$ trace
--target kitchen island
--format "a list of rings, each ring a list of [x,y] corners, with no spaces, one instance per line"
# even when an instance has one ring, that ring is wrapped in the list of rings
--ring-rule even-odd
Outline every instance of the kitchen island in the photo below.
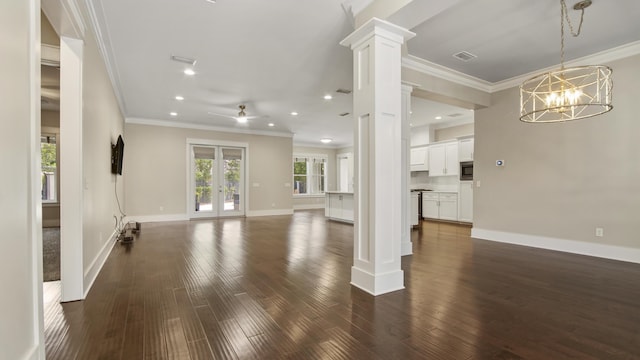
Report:
[[[353,223],[354,219],[354,198],[353,193],[349,192],[329,191],[325,193],[325,216],[331,220]]]

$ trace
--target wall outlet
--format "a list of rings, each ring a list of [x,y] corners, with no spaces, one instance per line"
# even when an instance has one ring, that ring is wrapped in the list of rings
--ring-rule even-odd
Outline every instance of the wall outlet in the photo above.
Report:
[[[476,182],[476,187],[479,188],[481,187],[481,182],[482,181],[478,180]]]
[[[162,206],[160,206],[159,209],[160,211],[164,211],[164,207]]]
[[[251,185],[254,187],[260,187],[260,183],[259,183],[256,182]]]
[[[277,203],[272,203],[271,206],[275,208],[276,204]]]
[[[595,230],[595,236],[598,237],[603,237],[604,235],[604,229],[601,227],[596,227]]]
[[[291,183],[288,183],[288,182],[283,185],[286,187],[291,187]]]

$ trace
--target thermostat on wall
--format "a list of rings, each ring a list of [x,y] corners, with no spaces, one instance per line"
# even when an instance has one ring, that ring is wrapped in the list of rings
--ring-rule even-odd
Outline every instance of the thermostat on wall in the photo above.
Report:
[[[504,160],[496,160],[496,166],[504,166]]]

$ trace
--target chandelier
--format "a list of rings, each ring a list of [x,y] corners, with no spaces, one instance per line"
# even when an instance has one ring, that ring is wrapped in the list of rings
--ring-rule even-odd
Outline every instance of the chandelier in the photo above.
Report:
[[[612,69],[606,66],[598,65],[580,66],[565,68],[564,63],[564,20],[569,24],[572,36],[576,37],[580,34],[584,15],[584,9],[592,4],[592,0],[584,0],[575,4],[573,9],[581,11],[580,25],[575,33],[568,15],[565,0],[560,0],[561,6],[561,38],[560,69],[537,75],[523,82],[520,88],[520,121],[534,123],[548,123],[582,119],[606,113],[612,109],[612,82],[611,77]]]

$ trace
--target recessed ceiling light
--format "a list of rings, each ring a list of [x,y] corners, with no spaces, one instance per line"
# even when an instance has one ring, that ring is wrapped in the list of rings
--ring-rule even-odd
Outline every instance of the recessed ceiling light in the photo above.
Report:
[[[175,99],[179,101],[183,101],[184,99],[184,97],[179,95],[175,96]]]
[[[216,1],[217,0],[205,0],[210,3],[214,3],[215,5]]]
[[[170,116],[173,116],[174,117],[178,115],[177,112],[170,112]]]
[[[270,127],[274,127],[276,125],[273,123],[268,123],[269,128]]]
[[[195,75],[195,71],[193,70],[194,69],[188,68],[184,70],[184,74],[187,75],[191,76]]]
[[[332,98],[333,97],[329,94],[325,95],[324,94],[324,99],[327,100],[331,100]]]
[[[441,120],[442,118],[442,116],[436,116],[435,119],[437,120]]]
[[[321,142],[326,144],[332,142],[332,139],[328,138],[324,138],[320,140],[322,141]]]
[[[293,116],[297,116],[298,114],[298,112],[294,111],[293,110],[290,114]]]

